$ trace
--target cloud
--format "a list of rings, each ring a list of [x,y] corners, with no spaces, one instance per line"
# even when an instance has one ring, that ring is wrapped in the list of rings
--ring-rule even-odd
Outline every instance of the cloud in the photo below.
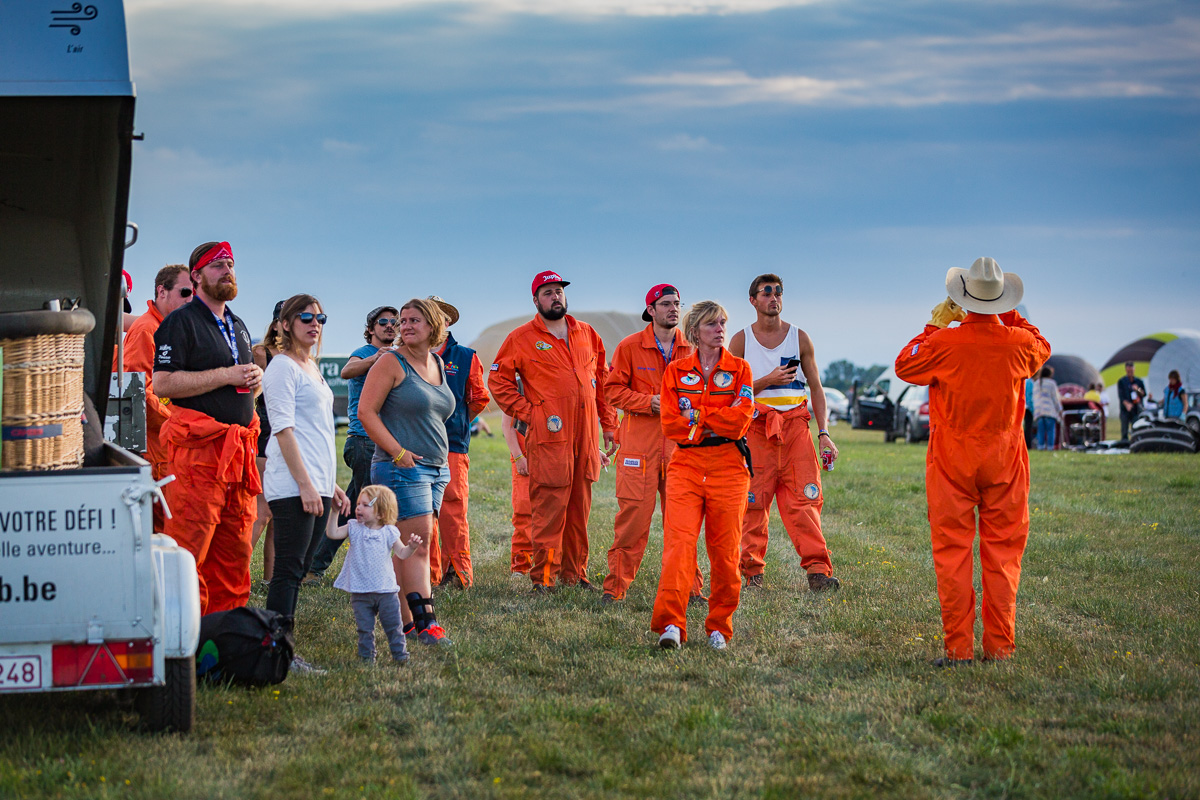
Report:
[[[711,142],[707,138],[700,136],[693,136],[685,133],[681,133],[656,142],[656,147],[660,150],[671,152],[721,152],[724,148]]]

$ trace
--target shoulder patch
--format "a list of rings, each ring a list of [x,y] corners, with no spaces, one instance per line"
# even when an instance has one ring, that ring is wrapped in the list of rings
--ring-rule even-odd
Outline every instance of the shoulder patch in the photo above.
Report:
[[[490,371],[498,371],[500,366],[498,363],[492,363],[490,367]]]
[[[754,399],[753,389],[751,385],[743,384],[739,391],[739,395],[744,398],[750,399]]]
[[[910,352],[910,356],[915,356],[917,353],[920,345],[919,344],[914,344]]]

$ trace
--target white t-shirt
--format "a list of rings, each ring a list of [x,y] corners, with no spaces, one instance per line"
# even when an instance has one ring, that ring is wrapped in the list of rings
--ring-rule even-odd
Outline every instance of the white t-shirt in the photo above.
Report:
[[[268,501],[300,496],[299,485],[292,476],[284,459],[277,438],[277,432],[289,428],[293,429],[303,463],[313,484],[322,497],[333,497],[336,476],[335,430],[333,412],[333,392],[323,379],[315,379],[289,356],[282,354],[271,360],[263,376],[264,396],[272,433],[266,449],[267,462],[263,475],[264,494]]]
[[[352,593],[388,593],[400,591],[395,579],[390,555],[392,548],[401,536],[396,526],[389,525],[372,529],[352,518],[348,523],[349,551],[333,587]]]

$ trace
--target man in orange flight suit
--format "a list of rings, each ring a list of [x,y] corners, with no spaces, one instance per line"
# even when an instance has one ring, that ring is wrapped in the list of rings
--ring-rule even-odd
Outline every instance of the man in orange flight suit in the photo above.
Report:
[[[660,419],[660,396],[664,366],[691,354],[692,348],[678,329],[681,306],[679,291],[669,284],[658,284],[648,291],[642,319],[650,323],[644,330],[627,337],[618,344],[605,386],[605,393],[610,404],[624,411],[616,439],[620,449],[616,470],[616,494],[619,508],[614,525],[614,542],[607,555],[609,572],[604,581],[601,602],[608,604],[623,600],[639,568],[646,548],[657,495],[661,495],[664,523],[667,509],[666,468],[676,445],[664,436]],[[693,602],[703,602],[703,576],[698,567],[690,595]]]
[[[459,320],[459,313],[456,307],[439,297],[430,295],[427,299],[439,306],[447,320],[447,336],[437,353],[443,360],[448,384],[456,400],[455,412],[446,422],[449,444],[448,461],[450,480],[445,490],[442,506],[435,522],[437,530],[429,545],[431,577],[431,585],[451,585],[465,589],[473,585],[473,568],[471,558],[468,517],[471,422],[487,406],[489,399],[483,376],[482,365],[474,350],[458,343],[448,329]]]
[[[535,592],[551,590],[556,578],[565,585],[596,589],[587,579],[588,536],[587,523],[590,512],[592,483],[599,477],[600,457],[597,423],[603,428],[605,450],[610,456],[615,450],[616,415],[605,399],[602,389],[607,372],[604,345],[593,328],[566,314],[565,280],[550,270],[536,276],[531,287],[538,314],[506,337],[490,370],[489,389],[501,410],[527,425],[533,553],[530,576]],[[523,381],[524,396],[517,388],[518,373]]]
[[[259,424],[254,408],[254,395],[261,385],[263,371],[252,361],[250,336],[244,324],[225,304],[238,295],[232,253],[228,242],[208,242],[194,249],[189,262],[195,297],[164,319],[155,334],[156,353],[153,383],[159,396],[171,399],[173,408],[161,431],[171,470],[177,479],[166,488],[172,515],[164,531],[196,558],[202,615],[245,605],[250,593],[251,528],[256,516],[256,497],[263,490],[255,461]]]
[[[783,283],[779,276],[769,273],[756,276],[749,288],[749,299],[758,316],[753,324],[733,335],[728,349],[735,355],[746,359],[754,373],[755,418],[747,438],[756,474],[752,478],[743,528],[740,567],[748,588],[762,588],[771,503],[774,498],[785,529],[807,574],[808,589],[813,592],[837,592],[841,582],[833,576],[832,559],[820,525],[823,500],[821,469],[809,427],[809,420],[816,417],[818,447],[826,449],[832,462],[839,453],[827,429],[827,407],[811,338],[806,332],[781,319]]]
[[[753,412],[752,372],[748,363],[723,347],[727,314],[718,303],[703,300],[691,310],[684,324],[687,339],[697,351],[666,366],[661,391],[663,434],[679,445],[668,466],[663,563],[651,623],[662,648],[677,648],[687,639],[686,600],[696,569],[696,549],[702,523],[710,566],[710,593],[705,627],[711,648],[723,650],[732,636],[732,616],[740,600],[741,582],[738,569],[739,545],[750,477],[745,458],[749,451],[742,440],[750,425]]]
[[[980,258],[967,270],[951,268],[945,281],[949,298],[933,310],[933,321],[901,351],[894,364],[897,377],[910,383],[930,386],[930,439],[927,454],[926,485],[932,547],[944,632],[945,654],[933,662],[938,667],[971,662],[974,656],[975,593],[973,587],[973,545],[976,534],[976,507],[982,574],[983,653],[985,660],[1010,658],[1015,649],[1015,602],[1029,526],[1029,466],[1022,426],[1024,411],[1024,380],[1051,356],[1049,342],[1015,310],[1024,292],[1019,276],[1002,272],[992,258]],[[947,327],[955,319],[963,322],[956,328]]]
[[[145,374],[147,451],[141,455],[151,464],[154,480],[161,480],[169,474],[166,447],[160,440],[161,427],[171,414],[171,406],[160,401],[153,388],[152,374],[155,351],[154,334],[165,317],[189,300],[193,292],[187,265],[175,264],[160,269],[155,279],[155,298],[147,302],[147,313],[136,318],[126,334],[123,345],[123,368],[125,372],[136,372]],[[164,532],[164,517],[161,505],[155,503],[153,513],[154,532]]]

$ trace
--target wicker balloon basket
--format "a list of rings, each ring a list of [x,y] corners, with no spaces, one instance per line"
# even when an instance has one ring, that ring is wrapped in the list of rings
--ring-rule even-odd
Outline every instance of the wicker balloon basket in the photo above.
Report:
[[[3,397],[1,411],[3,430],[2,469],[19,471],[72,469],[82,466],[84,449],[81,418],[83,411],[83,379],[85,335],[76,333],[50,333],[23,337],[0,338],[3,360]],[[78,329],[78,325],[68,324],[62,327]]]

